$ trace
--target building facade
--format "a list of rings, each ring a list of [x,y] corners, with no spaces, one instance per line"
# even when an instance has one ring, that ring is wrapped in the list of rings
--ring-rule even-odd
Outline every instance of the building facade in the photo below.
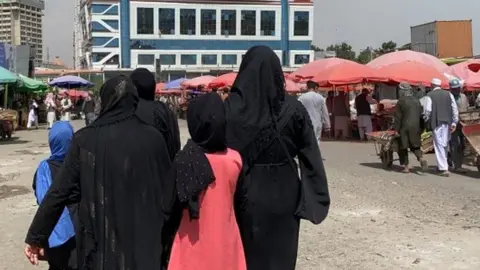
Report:
[[[32,51],[35,56],[35,63],[38,67],[43,61],[43,46],[42,23],[43,11],[45,7],[43,0],[8,0],[6,1],[0,1],[0,40],[1,42],[13,45],[28,45],[34,50]]]
[[[282,9],[281,1],[264,1],[260,0],[244,1],[217,0],[155,1],[151,0],[137,1],[107,1],[87,0],[82,9],[84,36],[86,42],[83,52],[93,68],[131,68],[144,67],[152,70],[159,67],[163,70],[233,70],[238,69],[244,54],[251,46],[264,45],[271,47],[277,54],[285,66],[298,66],[313,61],[314,55],[311,46],[313,35],[313,6],[311,0],[290,0],[288,9]]]

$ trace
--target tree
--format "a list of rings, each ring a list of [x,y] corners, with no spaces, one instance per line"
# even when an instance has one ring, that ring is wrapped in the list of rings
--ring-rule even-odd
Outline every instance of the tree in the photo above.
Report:
[[[399,50],[411,50],[412,48],[411,43],[406,43],[408,44],[404,44],[401,48],[400,46]]]
[[[352,50],[352,46],[344,42],[340,44],[331,45],[325,50],[330,51],[335,51],[336,55],[336,57],[340,58],[354,61],[356,56],[356,53]]]
[[[396,43],[392,41],[390,41],[382,43],[381,47],[375,50],[375,53],[377,57],[382,55],[385,54],[396,51],[397,47],[397,45]]]
[[[358,55],[356,60],[358,63],[365,64],[369,62],[375,58],[375,54],[372,48],[368,47],[367,48],[361,51]]]
[[[321,48],[317,46],[312,44],[311,46],[311,50],[315,51],[316,52],[321,52],[325,50],[323,49],[321,49]]]

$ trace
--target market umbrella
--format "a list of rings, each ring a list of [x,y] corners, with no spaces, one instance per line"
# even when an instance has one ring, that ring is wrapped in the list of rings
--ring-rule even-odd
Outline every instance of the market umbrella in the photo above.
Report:
[[[288,92],[300,92],[302,88],[293,81],[289,79],[286,79],[285,82],[285,90]]]
[[[353,62],[351,61],[339,58],[326,58],[324,59],[320,59],[309,63],[301,67],[292,73],[288,75],[288,79],[289,78],[296,81],[307,80],[312,78],[319,73],[332,66],[347,62]]]
[[[179,79],[174,80],[167,83],[164,87],[164,89],[168,89],[166,90],[173,89],[180,89],[181,87],[181,83],[187,80],[188,79],[183,78],[179,78]]]
[[[458,78],[463,80],[467,79],[470,75],[475,73],[475,69],[470,69],[470,66],[475,67],[475,65],[480,65],[480,59],[473,59],[466,61],[447,67],[444,71],[446,73],[454,76]]]
[[[377,77],[378,75],[381,80],[391,82],[397,83],[406,82],[412,85],[423,85],[430,86],[432,79],[437,78],[442,80],[442,87],[448,87],[448,78],[441,72],[432,66],[413,61],[406,61],[393,64],[378,69]]]
[[[381,68],[390,65],[402,62],[409,61],[418,62],[432,67],[436,69],[437,71],[444,72],[448,66],[439,59],[431,55],[419,52],[408,50],[404,50],[402,51],[398,51],[385,54],[373,60],[366,65],[373,68]]]
[[[216,77],[209,75],[204,75],[206,76],[201,76],[187,80],[182,82],[181,85],[182,86],[186,88],[197,88],[202,85],[204,86],[208,86]]]
[[[76,88],[89,87],[93,86],[93,83],[89,82],[89,81],[77,76],[67,75],[68,76],[64,76],[58,77],[49,82],[49,85],[52,86],[67,88]]]
[[[156,94],[160,94],[163,90],[165,87],[165,83],[158,83],[156,84],[156,88],[155,92]]]
[[[350,61],[346,61],[337,65],[332,66],[328,68],[314,76],[311,80],[318,83],[320,87],[329,87],[339,85],[346,85],[363,83],[369,81],[374,81],[379,82],[385,80],[378,76],[376,70],[367,66],[354,62]]]
[[[18,79],[16,75],[12,73],[8,70],[2,67],[0,67],[0,84],[14,83],[17,82]]]
[[[465,80],[464,81],[464,86],[465,86],[467,90],[476,90],[480,89],[480,73],[473,73]]]
[[[237,76],[237,73],[235,72],[230,72],[232,73],[227,73],[219,76],[215,78],[209,83],[208,88],[212,88],[231,87],[233,84]]]
[[[27,92],[35,92],[35,93],[47,91],[48,87],[44,82],[33,79],[20,74],[17,76],[19,77],[19,81],[18,88],[20,91]]]

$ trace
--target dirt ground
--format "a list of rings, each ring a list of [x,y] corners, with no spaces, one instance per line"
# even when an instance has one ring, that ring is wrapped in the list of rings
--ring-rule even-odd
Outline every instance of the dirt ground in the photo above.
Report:
[[[302,223],[297,269],[303,270],[340,269],[390,269],[480,269],[480,174],[473,169],[468,175],[453,175],[447,179],[431,174],[420,175],[416,174],[405,175],[400,173],[382,170],[372,144],[344,142],[322,142],[321,147],[329,180],[332,204],[329,216],[323,224],[315,226],[307,222]],[[23,242],[26,232],[37,207],[31,188],[33,174],[38,162],[49,155],[46,130],[16,132],[14,142],[0,142],[0,269],[48,269],[44,263],[39,267],[30,266],[23,255]],[[181,130],[184,141],[188,138],[185,123],[181,121]],[[80,120],[73,124],[78,128],[83,124]],[[433,155],[427,158],[433,165]]]

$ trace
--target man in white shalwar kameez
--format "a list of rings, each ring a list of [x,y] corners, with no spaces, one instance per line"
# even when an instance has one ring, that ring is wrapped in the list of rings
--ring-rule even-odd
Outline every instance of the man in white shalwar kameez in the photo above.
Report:
[[[45,106],[46,104],[47,113],[47,117],[48,129],[50,129],[52,128],[54,123],[56,120],[56,107],[55,98],[53,93],[48,93],[44,102]]]
[[[434,146],[437,165],[441,176],[449,177],[449,168],[447,156],[451,132],[454,131],[459,120],[459,116],[457,104],[453,95],[448,91],[441,89],[442,80],[436,78],[432,80],[432,91],[427,96],[428,98],[425,103],[425,119],[427,123],[427,128],[433,131]]]
[[[37,113],[38,109],[38,105],[35,100],[36,99],[32,99],[30,102],[29,108],[30,108],[28,116],[27,129],[30,129],[32,126],[33,124],[38,130],[38,117]]]
[[[331,127],[330,124],[330,118],[325,99],[321,94],[315,92],[318,88],[318,84],[312,81],[308,81],[307,84],[308,92],[300,96],[298,100],[301,102],[306,109],[312,121],[313,126],[315,135],[318,143],[320,143],[322,132],[322,130],[329,131]]]
[[[71,119],[71,115],[72,101],[71,101],[67,92],[65,92],[64,95],[63,99],[61,100],[62,112],[62,121],[70,121]]]

